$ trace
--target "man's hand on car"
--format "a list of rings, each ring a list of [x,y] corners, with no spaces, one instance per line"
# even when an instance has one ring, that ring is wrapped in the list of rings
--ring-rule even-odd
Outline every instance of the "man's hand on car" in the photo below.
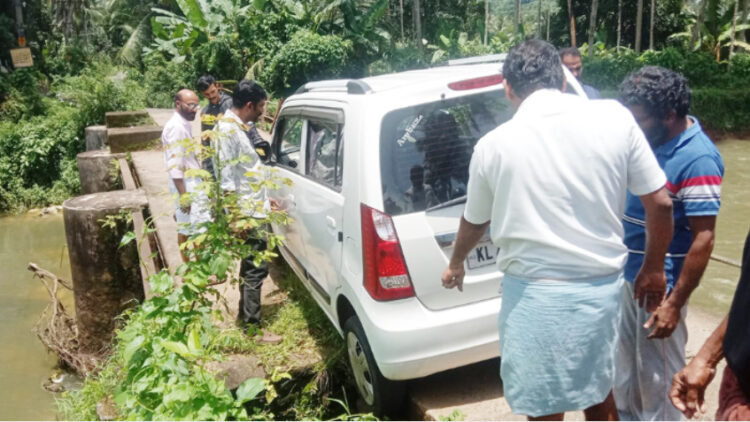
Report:
[[[442,276],[442,284],[444,288],[451,289],[457,287],[460,292],[464,291],[463,290],[463,280],[465,275],[465,271],[463,265],[458,266],[454,267],[449,266],[444,272]]]

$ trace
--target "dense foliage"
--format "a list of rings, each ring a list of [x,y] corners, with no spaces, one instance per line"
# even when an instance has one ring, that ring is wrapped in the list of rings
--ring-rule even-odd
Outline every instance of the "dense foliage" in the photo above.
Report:
[[[78,76],[65,76],[51,81],[33,70],[19,70],[0,78],[0,84],[4,83],[10,87],[6,92],[5,100],[0,107],[0,212],[19,210],[62,202],[80,189],[75,156],[84,149],[84,130],[87,126],[100,123],[106,111],[131,109],[143,107],[146,98],[145,91],[138,82],[130,79],[106,62],[97,62],[88,66],[87,71]],[[47,95],[42,95],[43,89],[48,89]]]

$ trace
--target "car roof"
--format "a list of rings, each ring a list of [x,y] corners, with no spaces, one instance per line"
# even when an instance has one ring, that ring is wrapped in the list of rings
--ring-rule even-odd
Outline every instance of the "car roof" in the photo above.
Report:
[[[325,94],[337,96],[359,94],[390,95],[396,94],[402,96],[446,88],[449,83],[470,79],[500,74],[502,64],[498,62],[488,63],[445,66],[394,73],[363,78],[354,80],[350,79],[330,80],[310,82],[302,86],[293,97],[301,97],[308,93]]]
[[[370,86],[374,93],[384,92],[391,90],[405,90],[409,91],[414,90],[424,90],[434,86],[440,88],[444,88],[450,83],[463,80],[486,76],[499,74],[501,70],[501,63],[490,63],[488,64],[477,64],[458,66],[445,66],[426,69],[413,70],[404,72],[369,77],[361,79],[365,83]]]

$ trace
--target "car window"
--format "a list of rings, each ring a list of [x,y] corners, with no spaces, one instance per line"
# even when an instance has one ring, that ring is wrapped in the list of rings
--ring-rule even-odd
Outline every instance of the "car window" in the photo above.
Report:
[[[307,134],[307,164],[306,168],[307,175],[320,182],[333,187],[341,187],[341,175],[343,168],[343,156],[342,125],[329,121],[318,119],[308,119]]]
[[[291,117],[287,118],[282,118],[279,124],[279,129],[280,133],[276,147],[277,149],[277,160],[279,164],[286,166],[298,172],[300,171],[299,167],[301,150],[301,142],[303,123],[304,119],[297,117]]]
[[[385,210],[390,216],[419,211],[465,196],[468,179],[468,169],[474,145],[481,137],[511,117],[513,110],[502,91],[492,91],[486,93],[439,101],[392,111],[385,116],[381,125],[380,148],[381,173]]]

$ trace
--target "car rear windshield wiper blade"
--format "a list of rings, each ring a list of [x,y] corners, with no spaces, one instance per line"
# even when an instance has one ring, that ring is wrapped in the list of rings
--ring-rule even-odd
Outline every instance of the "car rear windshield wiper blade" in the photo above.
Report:
[[[453,205],[460,204],[466,202],[467,197],[464,195],[444,202],[426,209],[425,212],[428,212],[448,207]]]

